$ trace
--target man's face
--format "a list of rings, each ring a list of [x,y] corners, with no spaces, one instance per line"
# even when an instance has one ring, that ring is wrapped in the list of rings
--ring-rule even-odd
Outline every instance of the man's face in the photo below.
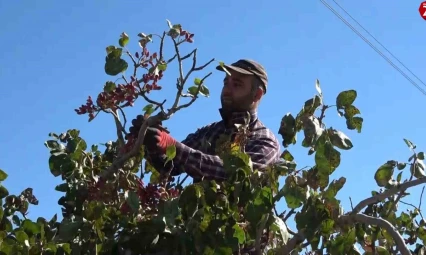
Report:
[[[256,100],[256,94],[258,94],[258,91],[253,91],[253,87],[252,87],[254,76],[241,74],[235,71],[229,70],[231,76],[225,75],[221,96],[221,102],[223,110],[234,111],[246,111],[252,108],[253,104]]]

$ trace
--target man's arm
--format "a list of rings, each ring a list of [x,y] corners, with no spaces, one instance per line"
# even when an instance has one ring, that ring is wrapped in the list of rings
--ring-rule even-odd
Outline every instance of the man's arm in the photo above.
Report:
[[[186,168],[174,159],[173,161],[169,162],[165,165],[164,164],[167,158],[166,155],[154,152],[150,152],[145,149],[145,155],[147,155],[147,160],[153,167],[159,171],[168,171],[172,170],[171,175],[175,176],[183,173]],[[193,133],[189,134],[184,140],[179,143],[195,150],[201,150],[202,140],[209,128],[212,124],[200,128]],[[178,150],[177,153],[178,155]]]
[[[223,166],[223,162],[219,156],[209,155],[182,143],[176,142],[176,156],[173,161],[174,165],[183,167],[186,173],[187,173],[192,177],[199,178],[203,176],[207,179],[223,180],[227,177]],[[261,169],[274,162],[277,160],[279,152],[279,145],[275,139],[267,137],[262,137],[255,140],[250,140],[245,148],[246,153],[250,156],[253,163],[253,167],[256,169]]]

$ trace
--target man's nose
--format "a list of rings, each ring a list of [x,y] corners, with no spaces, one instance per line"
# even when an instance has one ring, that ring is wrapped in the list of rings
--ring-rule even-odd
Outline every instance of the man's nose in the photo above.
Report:
[[[222,94],[224,96],[231,96],[232,94],[232,90],[229,85],[225,85],[224,87],[223,85]]]

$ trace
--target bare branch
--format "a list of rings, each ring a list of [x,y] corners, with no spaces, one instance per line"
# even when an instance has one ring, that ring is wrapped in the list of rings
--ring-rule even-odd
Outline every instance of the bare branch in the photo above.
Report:
[[[126,128],[127,120],[126,116],[121,106],[118,106],[118,108],[120,111],[123,117],[124,123],[122,125],[122,132],[127,135],[127,133],[125,129]]]
[[[164,112],[164,106],[163,108],[164,102],[162,103],[158,102],[154,100],[149,99],[145,94],[146,93],[142,92],[139,94],[148,102],[155,105],[155,107],[156,105],[158,109],[159,107],[161,111]]]
[[[295,212],[294,208],[293,210],[292,208],[288,213],[283,219],[284,222],[286,222]]]
[[[420,178],[422,179],[411,180],[413,181],[408,181],[399,185],[398,186],[385,191],[381,193],[371,197],[363,200],[357,204],[351,213],[356,214],[360,212],[363,208],[371,204],[377,203],[382,201],[389,197],[409,188],[412,187],[422,184],[426,183],[426,178]]]
[[[292,250],[294,250],[296,246],[303,242],[305,239],[305,235],[304,237],[303,231],[301,231],[288,240],[287,244],[281,247],[279,252],[276,254],[290,254]]]
[[[406,246],[403,238],[392,224],[387,221],[383,219],[365,215],[356,213],[358,214],[346,215],[340,216],[338,220],[341,224],[353,225],[356,221],[357,222],[369,225],[373,225],[378,226],[386,230],[392,237],[395,241],[398,248],[402,255],[411,255],[411,253],[407,246]]]
[[[118,171],[118,169],[122,167],[125,163],[126,161],[135,156],[138,154],[141,147],[143,143],[146,131],[149,126],[152,126],[157,123],[163,119],[163,113],[161,112],[156,115],[150,117],[145,121],[143,123],[139,131],[137,140],[130,151],[130,152],[124,154],[119,157],[115,160],[114,161],[111,166],[106,169],[105,171],[101,172],[100,177],[103,179],[107,179],[113,174]]]
[[[198,85],[197,92],[196,90],[195,96],[193,96],[191,100],[187,103],[179,106],[175,108],[170,109],[170,111],[168,111],[172,114],[184,108],[188,107],[193,103],[194,103],[197,98],[198,98],[198,94],[200,91],[205,79],[209,77],[212,73],[213,72],[211,72],[204,77],[203,77],[200,83],[200,85]]]
[[[134,66],[133,77],[136,77],[137,73],[137,69],[139,66],[139,65],[136,61],[132,54],[126,49],[126,54],[130,57],[132,61]]]
[[[421,210],[422,198],[424,193],[425,187],[426,186],[423,186],[420,197],[419,206],[418,205],[419,210]]]
[[[160,42],[159,58],[161,62],[163,59],[163,53],[164,41],[166,34],[166,32],[164,31],[161,37]]]

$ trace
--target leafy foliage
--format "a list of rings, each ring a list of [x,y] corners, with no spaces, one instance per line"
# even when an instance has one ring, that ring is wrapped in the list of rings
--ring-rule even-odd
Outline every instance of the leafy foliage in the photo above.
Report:
[[[122,74],[123,85],[108,80],[94,103],[90,96],[85,104],[75,111],[79,114],[87,114],[92,122],[101,111],[113,115],[118,139],[103,144],[103,151],[96,145],[89,146],[76,128],[60,134],[50,133],[45,145],[50,152],[48,163],[52,175],[61,178],[63,182],[54,188],[63,195],[57,203],[61,206],[63,219],[59,222],[56,214],[49,220],[40,217],[34,221],[26,218],[29,204],[37,205],[38,201],[29,187],[19,195],[11,195],[4,186],[0,186],[1,207],[0,212],[0,254],[124,254],[129,251],[133,254],[296,254],[304,251],[310,254],[397,254],[425,254],[426,224],[419,206],[411,205],[414,209],[402,212],[397,210],[402,198],[408,196],[407,189],[426,182],[424,152],[416,152],[416,146],[411,141],[404,139],[412,154],[406,162],[389,160],[379,167],[374,176],[380,191],[372,191],[372,197],[363,200],[350,211],[345,212],[336,196],[346,183],[346,178],[330,179],[339,167],[342,159],[341,150],[350,150],[354,146],[348,135],[325,124],[325,113],[335,107],[338,113],[346,122],[347,129],[361,133],[363,122],[360,111],[354,104],[358,93],[354,90],[341,91],[337,96],[335,106],[326,104],[319,80],[315,81],[318,94],[306,101],[297,116],[288,113],[282,118],[279,130],[285,148],[280,161],[261,171],[254,169],[250,158],[242,149],[241,144],[223,138],[220,154],[229,178],[223,182],[204,180],[183,187],[183,181],[177,180],[145,162],[145,169],[140,169],[145,157],[142,142],[147,127],[168,119],[175,113],[191,105],[200,95],[208,97],[209,91],[204,81],[210,74],[196,79],[184,94],[184,87],[192,73],[203,70],[212,60],[201,66],[196,66],[196,50],[182,56],[178,47],[184,43],[192,43],[194,35],[168,20],[169,30],[160,35],[139,33],[140,50],[133,55],[125,48],[131,38],[123,32],[118,41],[119,47],[111,45],[106,48],[105,73],[112,76]],[[162,89],[161,79],[173,61],[178,61],[177,96],[168,111],[164,111],[164,104],[150,99],[148,95]],[[297,136],[301,132],[303,136],[301,144],[314,159],[315,165],[309,168],[299,169],[288,147],[297,143]],[[132,128],[127,132],[125,127],[127,119],[123,109],[132,106],[140,97],[149,103],[143,108],[144,117],[150,117],[142,124],[140,116],[132,121]],[[166,37],[172,41],[175,55],[166,60],[162,53]],[[160,39],[159,51],[151,54],[147,46],[153,42],[153,36]],[[185,75],[182,70],[182,61],[193,57],[192,68]],[[165,156],[169,162],[176,156],[176,148],[169,147]],[[276,213],[276,203],[286,203],[288,213]],[[151,174],[150,182],[145,185],[137,173]],[[130,79],[125,78],[124,73],[131,65],[134,69]],[[292,218],[298,230],[289,229],[286,222]],[[0,182],[9,176],[0,169]],[[189,102],[179,105],[181,98],[189,98]],[[416,245],[415,250],[409,252],[408,245]],[[133,61],[129,64],[122,55],[126,55]],[[137,70],[147,71],[142,75],[137,75]]]

